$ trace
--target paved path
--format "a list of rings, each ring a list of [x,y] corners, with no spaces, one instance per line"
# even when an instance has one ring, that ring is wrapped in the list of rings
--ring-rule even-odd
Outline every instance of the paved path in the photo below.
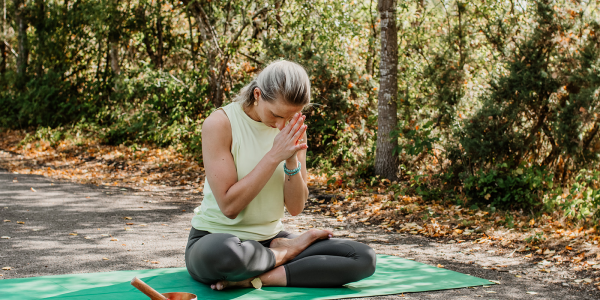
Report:
[[[2,279],[49,275],[176,267],[184,267],[184,250],[193,210],[201,201],[201,195],[181,191],[143,192],[115,187],[76,184],[35,175],[12,174],[0,169],[0,220],[11,220],[0,224],[0,236],[9,236],[11,239],[0,239],[0,267],[10,266],[13,270],[0,272]],[[399,256],[434,265],[441,264],[449,269],[491,280],[498,280],[501,284],[486,288],[473,288],[375,297],[370,299],[600,299],[600,292],[591,285],[576,285],[572,279],[592,276],[600,278],[600,274],[577,274],[564,270],[556,270],[550,273],[539,273],[539,267],[518,258],[508,257],[510,253],[498,253],[496,248],[467,244],[442,244],[427,238],[401,234],[387,234],[375,228],[352,224],[342,224],[333,219],[318,215],[303,214],[297,217],[286,217],[285,224],[288,231],[304,231],[307,224],[325,228],[336,228],[336,235],[368,243],[379,253]],[[507,265],[500,270],[484,269],[485,266],[500,265]],[[538,294],[526,294],[527,290]]]

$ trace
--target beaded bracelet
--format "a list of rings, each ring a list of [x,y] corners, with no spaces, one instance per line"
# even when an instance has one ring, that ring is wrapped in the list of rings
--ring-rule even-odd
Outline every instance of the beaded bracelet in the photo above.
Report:
[[[298,162],[298,166],[297,168],[292,170],[288,169],[287,168],[285,162],[284,163],[284,171],[286,175],[292,176],[298,173],[301,169],[301,162]]]

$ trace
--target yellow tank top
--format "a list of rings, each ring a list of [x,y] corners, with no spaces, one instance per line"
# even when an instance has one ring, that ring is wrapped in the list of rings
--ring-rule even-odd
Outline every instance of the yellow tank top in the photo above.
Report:
[[[283,191],[285,176],[283,168],[283,162],[281,162],[265,186],[246,208],[242,210],[235,219],[229,219],[221,212],[207,179],[204,184],[204,198],[200,206],[196,208],[191,222],[193,227],[198,230],[203,230],[213,233],[230,233],[243,240],[255,240],[260,241],[270,239],[283,229],[281,219],[284,214],[284,191]],[[279,129],[270,127],[261,122],[251,119],[244,111],[241,104],[236,101],[221,108],[226,114],[231,124],[232,134],[231,152],[236,166],[238,181],[250,173],[264,156],[272,147],[275,136],[279,133]]]

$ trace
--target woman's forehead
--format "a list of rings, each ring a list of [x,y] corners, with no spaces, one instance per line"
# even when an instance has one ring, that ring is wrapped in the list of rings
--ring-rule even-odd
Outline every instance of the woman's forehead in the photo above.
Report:
[[[275,115],[280,116],[286,118],[290,118],[294,116],[294,114],[301,112],[304,107],[303,105],[297,106],[299,105],[293,105],[286,102],[282,100],[277,100],[270,103],[269,104],[271,110]]]

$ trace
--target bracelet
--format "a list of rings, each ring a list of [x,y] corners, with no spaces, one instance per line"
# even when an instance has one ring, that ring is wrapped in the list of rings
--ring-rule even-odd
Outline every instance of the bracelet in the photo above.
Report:
[[[287,168],[285,162],[284,163],[284,171],[286,175],[292,176],[300,172],[301,168],[301,162],[298,162],[298,166],[297,168],[292,170],[288,169]]]

